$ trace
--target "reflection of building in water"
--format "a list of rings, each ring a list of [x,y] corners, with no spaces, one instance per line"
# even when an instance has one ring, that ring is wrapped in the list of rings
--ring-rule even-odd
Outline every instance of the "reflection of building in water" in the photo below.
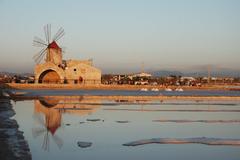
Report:
[[[51,132],[51,134],[54,134],[56,131],[61,125],[61,111],[59,110],[54,109],[53,107],[57,105],[57,101],[55,100],[51,100],[47,101],[43,100],[35,100],[35,113],[40,113],[44,114],[44,119],[45,117],[44,124],[47,130]]]
[[[42,148],[45,150],[49,150],[49,136],[51,136],[53,140],[58,146],[60,149],[63,144],[63,143],[62,139],[58,137],[55,133],[57,130],[61,125],[61,111],[57,110],[56,111],[53,107],[59,103],[55,100],[47,101],[39,100],[35,100],[34,102],[35,106],[34,110],[35,114],[34,114],[37,119],[39,124],[43,126],[37,128],[33,128],[32,133],[34,137],[37,137],[41,135],[42,134],[44,134]],[[43,119],[40,113],[41,113],[45,116],[44,117]]]
[[[90,99],[86,99],[86,100],[81,97],[77,96],[70,97],[60,96],[56,97],[52,96],[50,97],[44,97],[43,99],[34,101],[35,108],[34,111],[35,112],[35,116],[39,116],[42,114],[44,115],[44,119],[42,119],[38,118],[40,124],[44,125],[44,127],[46,128],[42,129],[37,128],[33,129],[33,135],[38,136],[42,133],[44,133],[44,130],[46,131],[44,136],[43,145],[44,146],[42,146],[44,150],[49,150],[49,135],[48,133],[50,132],[55,143],[60,147],[62,146],[62,140],[58,137],[55,134],[58,128],[61,127],[62,115],[62,113],[66,113],[82,115],[87,115],[91,114],[97,110],[101,104],[99,100],[94,101]]]
[[[50,96],[52,97],[46,97],[45,96],[43,100],[35,100],[35,113],[40,113],[44,114],[45,118],[45,122],[46,128],[50,130],[53,135],[57,129],[57,128],[61,126],[62,113],[66,113],[82,115],[87,115],[91,114],[97,110],[101,104],[99,100],[95,100],[87,99],[86,100],[79,96],[67,97],[62,96],[56,97]]]

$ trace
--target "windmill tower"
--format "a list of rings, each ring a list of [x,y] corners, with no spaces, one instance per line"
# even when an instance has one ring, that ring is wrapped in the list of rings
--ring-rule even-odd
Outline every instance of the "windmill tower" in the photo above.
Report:
[[[45,57],[45,62],[50,62],[55,64],[56,65],[61,65],[62,63],[62,49],[58,46],[57,41],[62,38],[65,33],[63,28],[60,28],[55,35],[51,39],[51,26],[52,25],[48,24],[45,26],[44,27],[45,41],[42,39],[36,36],[35,36],[33,41],[33,45],[37,47],[41,47],[42,48],[37,54],[33,56],[33,58],[37,64],[41,63],[44,57]]]

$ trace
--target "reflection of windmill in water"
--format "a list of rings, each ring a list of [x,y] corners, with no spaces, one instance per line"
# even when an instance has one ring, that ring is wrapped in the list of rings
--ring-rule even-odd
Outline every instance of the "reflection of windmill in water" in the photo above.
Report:
[[[101,105],[100,100],[85,99],[81,96],[65,97],[67,96],[59,96],[55,97],[51,96],[50,97],[46,96],[47,97],[41,97],[44,99],[40,100],[35,100],[34,103],[35,109],[34,107],[35,115],[34,113],[35,118],[41,127],[33,128],[32,131],[33,135],[35,138],[44,134],[42,148],[45,150],[49,150],[49,144],[50,138],[48,137],[52,137],[53,141],[57,144],[59,148],[63,145],[63,141],[56,135],[56,131],[61,127],[62,117],[62,113],[76,114],[81,116],[85,116],[93,113],[97,111],[97,110]]]
[[[50,136],[52,139],[57,145],[60,149],[62,147],[63,143],[62,139],[60,138],[55,134],[57,130],[61,125],[61,111],[51,108],[58,104],[57,103],[56,100],[40,101],[36,100],[38,101],[35,101],[35,113],[34,115],[37,121],[41,126],[41,127],[34,128],[32,129],[32,133],[35,138],[39,136],[43,135],[43,142],[42,147],[44,150],[48,150],[50,149],[49,145],[50,141]],[[43,113],[44,117],[43,119],[43,115],[39,113]]]

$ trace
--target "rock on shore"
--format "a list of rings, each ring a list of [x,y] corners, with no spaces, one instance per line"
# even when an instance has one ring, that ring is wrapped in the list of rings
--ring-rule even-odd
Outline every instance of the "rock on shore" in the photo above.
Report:
[[[13,109],[9,99],[3,97],[0,92],[0,147],[0,159],[3,160],[30,160],[32,159],[29,147],[27,143],[24,139],[23,132],[19,131],[18,129],[19,127],[16,121],[16,120],[10,118],[15,115],[15,113]]]

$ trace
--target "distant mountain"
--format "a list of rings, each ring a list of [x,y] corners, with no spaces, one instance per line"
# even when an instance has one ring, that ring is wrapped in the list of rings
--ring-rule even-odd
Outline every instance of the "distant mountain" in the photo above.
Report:
[[[176,71],[164,70],[161,70],[157,71],[152,71],[150,72],[153,76],[162,77],[174,75],[177,76],[183,76],[200,77],[204,77],[208,76],[208,72],[206,71],[187,72]],[[210,72],[211,77],[240,77],[240,70],[226,69],[215,69]]]
[[[21,76],[32,76],[35,74],[29,73],[19,73],[5,72],[0,72],[0,75],[5,75],[12,76],[16,75]]]
[[[210,76],[213,77],[240,77],[240,70],[226,69],[214,69],[216,70],[212,70],[210,73]],[[199,76],[201,77],[208,76],[208,72],[206,71],[197,71],[199,72],[194,72],[184,73],[185,76],[199,77]]]
[[[0,75],[5,75],[10,76],[19,75],[17,73],[5,72],[0,72]]]
[[[179,71],[172,71],[164,70],[160,70],[158,71],[153,71],[150,73],[154,76],[159,77],[171,76],[172,75],[181,76],[185,75],[181,72]]]

